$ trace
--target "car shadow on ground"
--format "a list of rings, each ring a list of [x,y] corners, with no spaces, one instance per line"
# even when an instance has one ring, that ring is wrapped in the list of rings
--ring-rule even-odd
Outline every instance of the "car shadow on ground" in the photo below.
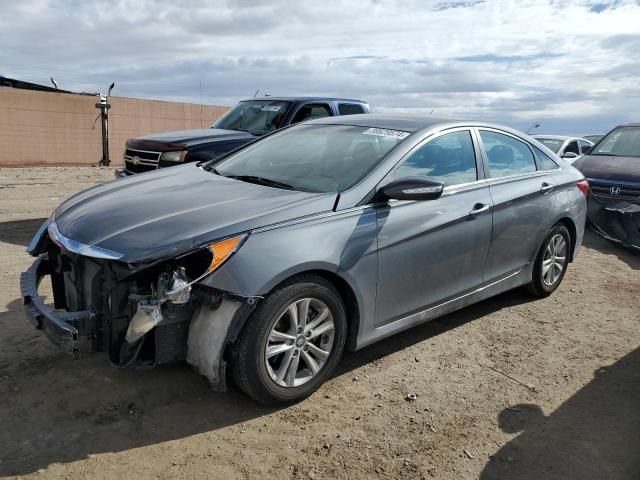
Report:
[[[66,463],[83,459],[92,454],[122,451],[210,432],[276,412],[278,410],[258,405],[232,386],[226,394],[210,391],[206,380],[184,363],[148,370],[121,370],[108,366],[105,356],[97,354],[76,360],[59,353],[37,332],[29,328],[17,300],[8,304],[9,312],[0,313],[0,328],[6,328],[0,339],[0,429],[0,476],[32,473],[53,463]],[[336,376],[344,375],[365,364],[441,334],[495,311],[532,300],[518,290],[498,296],[397,335],[359,351],[345,354]]]
[[[601,237],[593,231],[590,227],[586,227],[583,245],[588,248],[592,248],[609,255],[614,255],[619,259],[635,270],[640,270],[640,251],[636,251]]]
[[[10,244],[27,246],[30,242],[38,229],[47,218],[37,218],[39,219],[16,220],[12,221],[0,222],[0,242],[10,243]]]
[[[503,410],[498,417],[500,428],[507,433],[523,432],[504,446],[488,461],[480,477],[483,480],[517,479],[522,480],[556,479],[566,480],[591,478],[608,480],[640,478],[640,347],[612,365],[603,367],[595,371],[593,380],[546,417],[538,405],[514,405]]]

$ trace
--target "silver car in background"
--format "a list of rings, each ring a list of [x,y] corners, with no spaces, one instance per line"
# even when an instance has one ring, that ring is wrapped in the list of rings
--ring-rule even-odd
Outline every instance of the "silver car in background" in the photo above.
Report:
[[[380,115],[354,115],[309,121],[275,132],[218,160],[161,170],[94,187],[65,201],[36,235],[28,251],[38,259],[22,279],[24,303],[35,324],[62,346],[75,352],[83,336],[119,366],[152,365],[186,359],[219,388],[225,382],[226,370],[247,394],[266,404],[288,403],[307,397],[333,374],[344,349],[357,350],[396,333],[513,288],[524,286],[536,297],[548,296],[558,287],[582,243],[586,213],[588,185],[580,173],[532,138],[504,126],[482,123]],[[55,311],[36,293],[41,278],[51,274]]]
[[[592,141],[579,137],[556,135],[536,135],[533,137],[560,157],[564,159],[570,164],[590,150],[590,149],[594,144]]]

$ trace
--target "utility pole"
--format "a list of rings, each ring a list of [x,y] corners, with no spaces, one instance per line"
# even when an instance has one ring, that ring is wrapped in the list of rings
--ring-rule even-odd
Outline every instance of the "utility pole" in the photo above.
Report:
[[[105,166],[109,166],[110,162],[109,154],[108,131],[108,111],[112,106],[107,102],[111,92],[115,85],[114,81],[109,87],[107,96],[99,95],[99,103],[95,104],[96,108],[100,109],[100,113],[102,130],[102,158],[99,165]]]

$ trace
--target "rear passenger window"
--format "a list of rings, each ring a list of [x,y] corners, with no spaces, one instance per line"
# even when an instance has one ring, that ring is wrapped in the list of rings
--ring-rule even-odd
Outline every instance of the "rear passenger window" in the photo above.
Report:
[[[324,104],[311,104],[307,105],[304,105],[299,109],[291,123],[294,124],[306,120],[331,116],[331,111],[328,105]]]
[[[476,161],[471,135],[469,131],[459,131],[440,136],[430,141],[421,147],[402,163],[395,173],[395,177],[414,176],[425,176],[443,182],[445,186],[455,185],[470,182],[477,180]]]
[[[364,109],[362,105],[356,104],[346,104],[342,103],[338,105],[339,114],[341,115],[345,115],[360,114],[364,113]]]
[[[536,172],[536,167],[535,160],[532,152],[526,144],[510,136],[494,132],[481,130],[480,134],[484,147],[487,154],[490,173],[490,177],[494,178],[520,174],[530,172]]]
[[[553,170],[559,168],[555,161],[541,150],[534,146],[534,150],[538,160],[538,164],[541,170]]]

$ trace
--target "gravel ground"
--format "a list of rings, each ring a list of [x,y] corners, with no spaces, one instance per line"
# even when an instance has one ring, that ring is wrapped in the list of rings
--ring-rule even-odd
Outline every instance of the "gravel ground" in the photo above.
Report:
[[[79,190],[112,178],[112,170],[100,168],[52,168],[44,169],[0,169],[0,255],[3,265],[0,283],[0,476],[77,479],[82,478],[244,478],[327,479],[341,478],[542,479],[640,479],[640,258],[588,232],[578,260],[571,265],[560,289],[550,298],[534,301],[515,290],[345,356],[337,375],[307,400],[289,408],[269,409],[253,403],[233,388],[225,394],[210,392],[205,380],[184,364],[149,370],[119,370],[109,366],[105,357],[97,354],[74,361],[60,352],[26,322],[20,306],[18,276],[32,261],[23,250],[36,229],[61,200]],[[418,396],[414,401],[405,400],[408,393]]]

